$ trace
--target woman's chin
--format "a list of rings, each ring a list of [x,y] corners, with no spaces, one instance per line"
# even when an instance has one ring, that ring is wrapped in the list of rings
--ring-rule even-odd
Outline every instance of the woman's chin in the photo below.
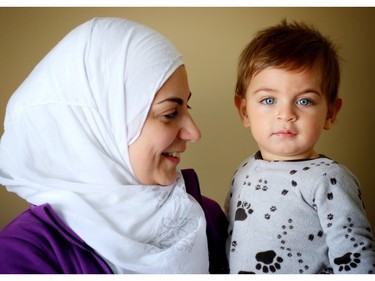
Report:
[[[171,185],[175,182],[177,178],[177,174],[176,171],[170,173],[161,175],[159,179],[157,184],[159,185],[166,186]]]

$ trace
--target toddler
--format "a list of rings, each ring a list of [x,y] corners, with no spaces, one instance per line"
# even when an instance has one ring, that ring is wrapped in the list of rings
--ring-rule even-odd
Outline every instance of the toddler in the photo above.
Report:
[[[259,151],[241,163],[233,178],[231,188],[226,201],[226,207],[230,221],[227,249],[231,273],[373,273],[375,269],[375,257],[373,237],[370,226],[365,214],[358,180],[347,168],[315,150],[315,146],[322,132],[331,128],[343,103],[338,96],[338,89],[340,78],[340,67],[336,48],[331,41],[314,28],[305,24],[283,20],[280,24],[260,31],[242,52],[239,62],[235,101],[243,126],[250,129],[259,147]]]

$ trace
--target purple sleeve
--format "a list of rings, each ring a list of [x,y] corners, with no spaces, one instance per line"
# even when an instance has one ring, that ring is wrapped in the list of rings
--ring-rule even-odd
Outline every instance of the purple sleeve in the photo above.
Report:
[[[228,234],[228,221],[219,204],[215,201],[201,194],[198,176],[193,169],[184,169],[182,171],[184,178],[187,192],[195,198],[199,203],[201,205],[204,212],[207,223],[206,231],[207,235],[209,255],[209,261],[210,263],[209,270],[211,274],[225,274],[229,273],[229,268],[225,249],[226,241]]]
[[[46,204],[38,207],[32,207],[21,214],[0,232],[0,273],[20,273],[24,274],[39,273],[47,273],[51,274],[62,273],[67,273],[71,274],[78,273],[113,273],[108,266],[98,255],[61,221],[50,205]]]

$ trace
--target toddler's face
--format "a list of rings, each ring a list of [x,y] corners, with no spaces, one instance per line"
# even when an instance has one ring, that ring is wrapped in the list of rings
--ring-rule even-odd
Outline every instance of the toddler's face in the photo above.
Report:
[[[271,68],[266,68],[253,77],[248,87],[245,98],[236,97],[235,102],[238,109],[244,126],[250,128],[253,136],[257,143],[264,159],[267,160],[287,160],[313,158],[319,156],[313,148],[318,140],[323,129],[329,129],[333,123],[334,117],[328,116],[328,110],[327,99],[323,94],[321,88],[321,76],[320,69],[316,67],[311,69],[300,71],[292,71],[283,69]]]

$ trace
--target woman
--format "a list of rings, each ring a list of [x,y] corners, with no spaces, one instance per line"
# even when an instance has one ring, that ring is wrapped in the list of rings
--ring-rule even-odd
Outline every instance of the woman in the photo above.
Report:
[[[12,97],[8,105],[5,120],[5,129],[0,148],[0,183],[32,204],[31,208],[12,221],[0,234],[0,272],[5,273],[207,273],[209,269],[209,257],[207,244],[205,215],[197,201],[186,193],[184,179],[177,167],[180,155],[185,151],[187,142],[200,140],[200,132],[188,112],[189,88],[185,69],[181,56],[172,44],[158,33],[142,25],[127,20],[115,18],[96,18],[81,25],[68,34],[37,66]]]

